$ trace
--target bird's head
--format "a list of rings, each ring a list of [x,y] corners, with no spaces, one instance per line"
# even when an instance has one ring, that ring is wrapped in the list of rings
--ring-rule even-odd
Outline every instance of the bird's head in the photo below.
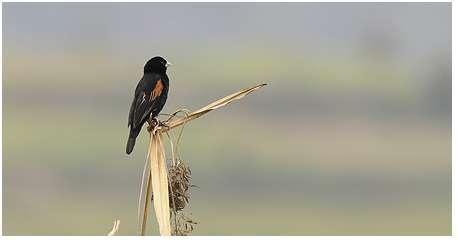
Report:
[[[167,67],[171,65],[168,61],[163,58],[159,56],[155,56],[157,57],[152,58],[148,61],[147,62],[144,67],[144,73],[152,73],[165,74],[167,69]]]

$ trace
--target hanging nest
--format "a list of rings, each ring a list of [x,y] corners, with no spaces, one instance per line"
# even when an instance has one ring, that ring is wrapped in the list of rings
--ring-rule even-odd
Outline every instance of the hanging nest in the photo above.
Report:
[[[167,136],[169,137],[172,151],[172,157],[171,166],[168,167],[169,195],[169,202],[171,217],[171,227],[172,235],[181,236],[186,236],[192,232],[197,222],[193,221],[189,215],[183,211],[189,202],[191,197],[190,189],[195,185],[191,185],[191,171],[187,164],[180,157],[179,147],[185,124],[183,124],[181,128],[178,136],[174,144],[168,133]],[[189,111],[185,109],[180,109],[169,117],[168,121],[177,116],[178,113],[183,113],[187,118]]]
[[[183,211],[189,202],[191,195],[189,189],[194,186],[191,183],[191,172],[189,168],[184,161],[177,161],[177,164],[169,168],[169,202],[171,214],[172,234],[178,236],[185,236],[189,234],[194,230],[194,226],[197,224],[188,214]]]
[[[190,194],[189,190],[191,186],[191,172],[189,167],[183,162],[179,162],[174,166],[170,167],[168,172],[169,180],[169,204],[171,207],[171,211],[175,211],[175,212],[183,210],[188,203],[190,199]]]

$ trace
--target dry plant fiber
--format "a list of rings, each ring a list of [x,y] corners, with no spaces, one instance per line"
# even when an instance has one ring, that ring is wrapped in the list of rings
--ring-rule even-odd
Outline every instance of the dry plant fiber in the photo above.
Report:
[[[159,227],[159,231],[161,236],[171,236],[170,217],[170,213],[168,185],[168,180],[164,149],[161,138],[161,134],[157,131],[152,131],[150,134],[150,139],[151,145],[149,149],[150,151],[149,156],[150,160],[151,174],[151,183],[153,194],[154,207]]]
[[[175,119],[171,118],[161,124],[155,126],[150,132],[150,142],[147,160],[144,167],[139,202],[139,229],[141,235],[145,235],[147,221],[148,203],[152,192],[153,196],[153,203],[155,212],[159,227],[160,235],[165,236],[171,236],[171,231],[170,214],[168,180],[165,152],[162,142],[162,134],[174,128],[182,125],[211,111],[219,108],[225,106],[235,100],[240,99],[267,84],[260,84],[250,88],[244,89],[215,101],[206,106],[183,117]]]

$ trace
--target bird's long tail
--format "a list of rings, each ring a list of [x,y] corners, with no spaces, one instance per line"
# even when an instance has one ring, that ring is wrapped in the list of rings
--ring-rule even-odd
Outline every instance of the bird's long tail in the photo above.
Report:
[[[126,153],[129,154],[132,152],[135,145],[136,139],[139,134],[140,130],[135,129],[131,129],[130,132],[126,148]]]

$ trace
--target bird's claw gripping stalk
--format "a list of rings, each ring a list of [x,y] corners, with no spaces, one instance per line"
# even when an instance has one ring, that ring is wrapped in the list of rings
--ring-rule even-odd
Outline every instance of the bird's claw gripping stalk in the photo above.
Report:
[[[155,117],[152,117],[150,114],[150,116],[147,120],[147,121],[149,125],[147,129],[150,133],[157,125],[161,125],[159,120]]]
[[[154,128],[158,126],[159,127],[169,128],[168,127],[168,125],[163,122],[161,122],[158,118],[150,116],[147,121],[149,125],[147,129],[149,132],[153,131]]]

